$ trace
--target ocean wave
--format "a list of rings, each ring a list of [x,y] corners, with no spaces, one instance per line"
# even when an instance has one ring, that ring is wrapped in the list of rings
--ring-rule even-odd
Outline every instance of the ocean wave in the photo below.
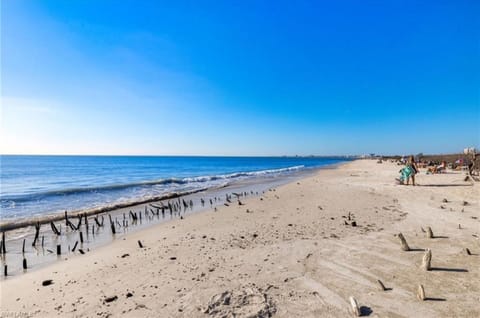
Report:
[[[55,196],[64,196],[88,193],[98,193],[119,190],[124,190],[129,188],[153,186],[158,185],[193,185],[198,184],[199,186],[205,183],[222,180],[231,180],[243,178],[266,176],[301,170],[306,167],[303,165],[297,165],[297,166],[275,169],[262,170],[258,171],[238,172],[233,173],[208,176],[204,176],[180,178],[170,178],[146,181],[108,185],[103,186],[81,187],[55,190],[39,192],[32,194],[21,195],[1,196],[2,205],[14,202],[23,202],[46,197]]]

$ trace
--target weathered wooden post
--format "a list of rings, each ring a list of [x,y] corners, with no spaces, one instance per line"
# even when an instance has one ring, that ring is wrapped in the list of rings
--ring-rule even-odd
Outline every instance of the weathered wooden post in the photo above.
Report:
[[[432,254],[430,249],[427,249],[426,252],[423,257],[422,261],[421,268],[427,271],[429,271],[431,268],[431,264]]]
[[[35,246],[36,244],[37,239],[39,238],[40,222],[37,222],[37,224],[35,224],[35,235],[34,240],[32,244],[32,246]]]
[[[430,238],[434,238],[433,232],[430,226],[428,226],[427,229],[427,237]]]
[[[423,285],[419,284],[421,285],[418,285],[417,292],[417,298],[422,301],[426,300],[425,299],[425,293]]]
[[[3,254],[6,254],[6,245],[5,232],[2,232],[2,244],[1,249]]]
[[[410,251],[410,249],[409,245],[408,245],[406,240],[402,233],[399,233],[398,236],[401,242],[401,249],[404,251]]]
[[[350,299],[350,304],[352,308],[353,314],[358,317],[362,314],[361,313],[360,308],[356,299],[352,296],[350,296],[349,301]]]

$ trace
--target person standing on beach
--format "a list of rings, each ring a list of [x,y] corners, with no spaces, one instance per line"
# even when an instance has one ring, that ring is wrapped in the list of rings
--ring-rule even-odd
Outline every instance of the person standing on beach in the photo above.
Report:
[[[409,185],[409,181],[411,178],[412,182],[412,185],[415,186],[415,176],[418,172],[418,168],[415,162],[414,156],[412,155],[411,155],[408,160],[407,165],[412,171],[411,175],[407,178],[406,185]]]

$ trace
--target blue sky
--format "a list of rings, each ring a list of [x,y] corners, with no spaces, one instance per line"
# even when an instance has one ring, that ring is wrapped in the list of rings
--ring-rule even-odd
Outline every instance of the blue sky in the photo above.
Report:
[[[381,153],[392,154],[456,152],[468,146],[480,147],[480,30],[478,1],[155,1],[51,1],[6,0],[1,2],[1,145],[2,153],[87,154],[304,155]]]

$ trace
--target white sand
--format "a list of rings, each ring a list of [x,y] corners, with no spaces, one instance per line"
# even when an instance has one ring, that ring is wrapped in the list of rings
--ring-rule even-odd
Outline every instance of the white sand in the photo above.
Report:
[[[1,281],[1,317],[15,312],[44,317],[61,316],[115,317],[124,315],[130,317],[248,317],[344,317],[350,315],[349,296],[355,296],[364,314],[373,317],[480,317],[480,229],[479,186],[464,182],[462,172],[428,176],[423,172],[417,177],[418,187],[395,185],[394,180],[400,167],[392,163],[377,164],[371,160],[349,162],[336,170],[324,170],[313,176],[266,193],[263,197],[246,199],[241,206],[236,204],[169,222],[135,233],[89,253]],[[426,272],[419,267],[426,247],[431,249],[433,270]],[[395,235],[403,232],[413,251],[403,252]],[[424,284],[427,300],[419,301],[415,294],[418,284]],[[437,238],[428,239],[420,228],[431,227]],[[376,280],[381,279],[389,291],[380,291]],[[53,285],[42,287],[42,280],[53,279]],[[105,297],[118,296],[116,300],[105,304]],[[463,250],[467,246],[474,255],[467,255]],[[141,240],[146,248],[138,248],[137,240]],[[356,220],[357,228],[345,223]],[[346,219],[350,211],[353,220]]]

